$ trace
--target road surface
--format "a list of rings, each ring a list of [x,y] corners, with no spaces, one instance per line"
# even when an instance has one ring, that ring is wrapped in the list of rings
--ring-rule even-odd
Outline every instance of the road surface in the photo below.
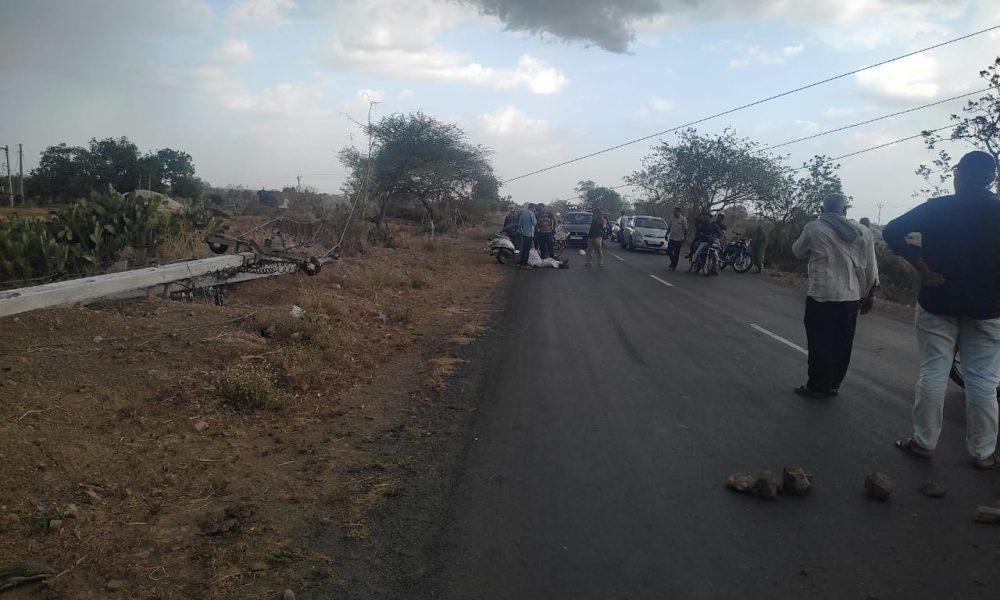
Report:
[[[790,391],[805,380],[803,294],[753,275],[724,274],[711,278],[667,271],[665,256],[621,251],[609,245],[604,268],[587,269],[574,249],[571,270],[517,271],[495,336],[491,370],[439,547],[423,596],[463,599],[818,598],[994,598],[1000,595],[1000,527],[973,523],[974,506],[1000,501],[1000,473],[972,471],[964,454],[964,407],[959,389],[950,389],[944,433],[933,466],[904,456],[890,442],[909,433],[909,409],[918,364],[911,325],[876,313],[860,319],[852,367],[838,399],[806,401]],[[780,471],[784,465],[800,465],[816,477],[811,496],[767,501],[727,491],[722,483],[730,472]],[[866,498],[861,485],[866,474],[875,469],[891,474],[898,486],[893,499],[885,505]],[[916,489],[930,478],[948,487],[947,498],[922,497]]]

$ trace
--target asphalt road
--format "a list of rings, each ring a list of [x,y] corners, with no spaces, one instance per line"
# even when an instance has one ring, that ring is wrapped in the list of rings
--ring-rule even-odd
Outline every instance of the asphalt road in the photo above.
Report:
[[[950,390],[944,435],[933,464],[914,461],[892,447],[892,440],[909,433],[909,413],[917,366],[914,334],[909,323],[876,314],[861,318],[851,370],[837,400],[806,401],[790,391],[805,380],[804,334],[802,293],[749,274],[708,278],[667,271],[665,256],[625,252],[609,245],[604,268],[586,269],[573,249],[571,270],[517,271],[491,349],[494,366],[483,387],[481,408],[423,596],[469,599],[597,598],[996,598],[1000,593],[1000,527],[973,523],[974,506],[1000,501],[1000,473],[972,471],[964,454],[964,403],[959,389]],[[723,480],[731,472],[780,471],[784,465],[800,465],[816,477],[811,496],[767,501],[726,491]],[[863,478],[875,469],[893,476],[898,489],[889,503],[872,502],[863,492]],[[916,489],[931,478],[950,490],[944,499],[924,498]]]

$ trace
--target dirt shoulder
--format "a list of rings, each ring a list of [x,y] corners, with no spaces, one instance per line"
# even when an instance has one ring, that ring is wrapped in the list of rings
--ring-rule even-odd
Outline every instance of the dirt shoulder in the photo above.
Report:
[[[4,465],[0,499],[0,565],[39,560],[56,574],[43,584],[19,589],[4,598],[276,598],[289,588],[300,598],[366,597],[364,585],[380,587],[379,579],[360,575],[379,570],[379,562],[407,553],[398,543],[402,529],[376,514],[421,518],[405,507],[424,498],[421,481],[445,481],[433,475],[441,447],[451,447],[469,411],[454,374],[462,370],[489,318],[504,271],[477,255],[482,241],[441,239],[434,243],[401,234],[397,249],[371,249],[365,256],[339,261],[314,278],[295,275],[260,280],[234,288],[223,307],[205,299],[184,303],[154,300],[45,311],[0,320],[0,461]],[[398,501],[405,510],[379,511],[386,503]],[[289,315],[293,303],[305,310],[300,319]],[[398,578],[382,568],[386,585]]]
[[[876,297],[874,310],[878,313],[905,322],[913,322],[915,306],[888,301],[883,298]],[[808,286],[808,278],[803,274],[766,269],[762,272],[768,280],[778,284],[805,292]]]

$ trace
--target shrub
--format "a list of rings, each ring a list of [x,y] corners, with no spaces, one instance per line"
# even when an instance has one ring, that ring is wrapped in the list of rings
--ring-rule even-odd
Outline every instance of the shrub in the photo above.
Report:
[[[0,282],[51,278],[72,274],[100,272],[108,267],[127,249],[131,255],[150,255],[168,239],[192,228],[215,231],[222,228],[221,222],[203,209],[188,207],[178,213],[169,216],[160,211],[160,199],[112,194],[77,201],[58,210],[49,219],[32,219],[15,216],[0,222]]]
[[[281,407],[268,373],[263,372],[252,365],[243,364],[232,367],[223,373],[216,382],[215,391],[221,402],[229,406],[236,412],[247,413],[267,408],[274,409]]]

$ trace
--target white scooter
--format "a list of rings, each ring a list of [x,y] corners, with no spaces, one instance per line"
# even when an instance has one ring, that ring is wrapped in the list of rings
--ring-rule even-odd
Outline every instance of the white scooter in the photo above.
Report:
[[[498,263],[503,264],[509,259],[516,257],[519,252],[511,238],[506,233],[499,233],[490,238],[487,244],[486,250],[490,255],[495,257]]]

